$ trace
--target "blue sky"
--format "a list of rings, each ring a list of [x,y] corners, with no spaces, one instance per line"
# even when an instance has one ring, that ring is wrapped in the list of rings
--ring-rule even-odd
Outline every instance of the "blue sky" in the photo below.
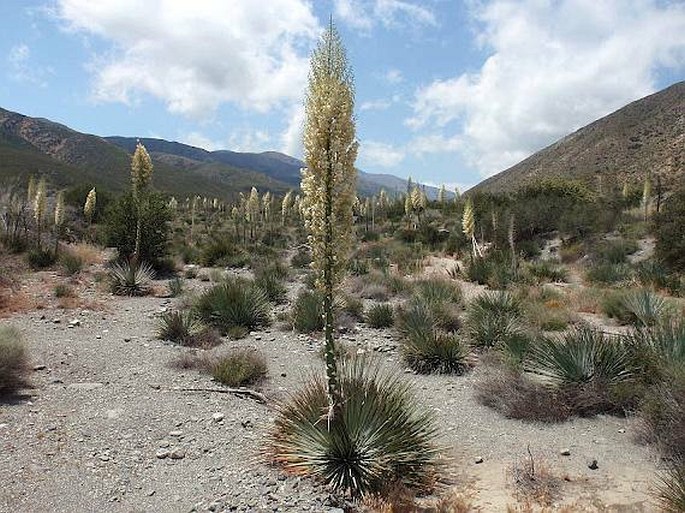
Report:
[[[355,72],[360,168],[463,189],[517,162],[568,133],[628,103],[685,78],[685,2],[678,0],[425,0],[165,0],[0,0],[0,107],[60,122],[80,131],[102,135],[158,137],[213,149],[244,151],[275,150],[301,156],[302,97],[306,82],[309,54],[332,12]]]

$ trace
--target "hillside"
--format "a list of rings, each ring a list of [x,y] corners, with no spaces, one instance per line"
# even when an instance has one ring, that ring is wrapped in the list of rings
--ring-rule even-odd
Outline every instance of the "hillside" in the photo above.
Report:
[[[631,103],[615,112],[592,123],[563,138],[519,163],[481,182],[472,190],[497,192],[514,189],[531,180],[544,177],[559,176],[568,178],[587,179],[600,175],[621,181],[630,180],[641,182],[648,171],[660,175],[668,184],[685,177],[685,82],[679,82],[661,91]]]

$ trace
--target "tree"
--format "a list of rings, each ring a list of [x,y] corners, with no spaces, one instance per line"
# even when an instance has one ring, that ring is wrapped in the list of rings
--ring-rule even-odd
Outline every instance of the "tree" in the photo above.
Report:
[[[356,170],[354,165],[359,147],[355,137],[353,76],[341,40],[332,22],[311,56],[309,79],[305,102],[304,155],[305,167],[302,172],[303,210],[313,257],[312,266],[316,274],[316,284],[323,295],[327,389],[329,404],[329,422],[333,420],[341,400],[333,332],[333,300],[334,290],[341,280],[345,270],[347,258],[352,246],[353,208],[356,185]]]

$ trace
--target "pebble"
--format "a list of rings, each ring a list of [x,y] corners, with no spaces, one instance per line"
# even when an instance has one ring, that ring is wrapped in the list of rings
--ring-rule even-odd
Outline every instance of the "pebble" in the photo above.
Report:
[[[81,321],[78,319],[74,319],[70,321],[69,320],[68,327],[70,328],[77,327],[81,325]]]
[[[589,469],[593,470],[597,470],[599,467],[596,459],[593,459],[591,463],[588,466]]]
[[[156,451],[156,454],[155,454],[158,459],[164,459],[168,457],[170,453],[167,449],[161,448]]]
[[[55,324],[57,324],[61,323],[61,319],[59,318],[55,318],[51,321]]]
[[[171,453],[169,455],[171,459],[175,459],[176,460],[185,458],[186,454],[186,453],[185,449],[177,447],[177,448],[172,449]]]
[[[183,433],[181,430],[175,430],[170,432],[169,431],[169,436],[176,437],[181,437]]]
[[[223,421],[224,417],[224,414],[220,412],[216,412],[218,413],[214,413],[212,416],[213,421],[218,423],[219,422]]]
[[[35,371],[45,370],[46,369],[46,365],[44,364],[38,364],[34,366],[33,369]]]
[[[570,456],[571,452],[570,449],[567,448],[560,450],[560,454],[563,456]]]
[[[482,464],[484,460],[483,459],[482,457],[478,457],[475,459],[475,463],[478,464]]]

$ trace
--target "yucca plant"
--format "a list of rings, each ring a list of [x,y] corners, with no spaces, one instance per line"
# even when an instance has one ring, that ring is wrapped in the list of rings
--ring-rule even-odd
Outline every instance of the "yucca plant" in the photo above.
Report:
[[[115,263],[110,269],[108,274],[110,281],[111,290],[115,295],[140,296],[147,294],[150,290],[151,284],[155,274],[151,266],[145,262],[137,263],[134,261],[126,261],[122,263]]]
[[[458,284],[450,281],[439,278],[431,278],[421,280],[416,283],[416,294],[431,304],[441,303],[460,304],[462,297],[462,291]]]
[[[685,458],[680,458],[673,461],[667,470],[661,474],[656,490],[656,496],[662,511],[665,513],[682,513],[685,509]]]
[[[203,293],[198,299],[195,305],[195,311],[200,319],[206,323],[216,328],[224,334],[229,334],[233,336],[243,335],[253,329],[270,325],[270,306],[265,293],[251,281],[238,278],[227,278],[225,282],[214,286]]]
[[[394,315],[392,305],[385,303],[381,304],[375,304],[368,309],[365,319],[367,324],[373,328],[381,328],[392,327],[394,320]]]
[[[623,303],[627,311],[633,315],[636,320],[636,324],[644,326],[652,326],[672,315],[673,311],[672,305],[667,299],[648,290],[641,290],[628,293],[623,296]]]
[[[167,286],[169,290],[169,294],[173,297],[177,297],[184,293],[185,283],[182,277],[175,277],[167,282]]]
[[[324,319],[323,304],[321,294],[315,291],[303,290],[297,297],[291,313],[292,323],[295,330],[301,333],[310,333],[323,330],[324,326]]]
[[[186,311],[172,311],[163,313],[160,317],[158,331],[158,338],[178,343],[182,345],[194,345],[193,340],[194,335],[202,329],[203,325],[192,312]]]
[[[528,371],[543,376],[554,386],[582,385],[590,383],[606,386],[617,385],[632,379],[636,370],[632,363],[629,351],[619,338],[607,336],[603,332],[584,327],[580,327],[560,337],[539,337],[531,345],[526,366]]]
[[[264,291],[268,299],[273,303],[284,303],[287,297],[287,289],[283,281],[283,277],[281,269],[275,266],[270,266],[260,269],[255,272],[255,284]]]
[[[480,295],[469,304],[467,311],[467,316],[465,325],[471,341],[477,347],[490,348],[507,345],[513,337],[520,341],[525,335],[526,330],[523,321],[523,307],[520,301],[512,294],[500,291]]]
[[[382,492],[392,485],[400,483],[410,488],[422,488],[431,484],[438,466],[436,445],[434,441],[437,431],[433,417],[414,398],[408,385],[399,379],[400,373],[383,372],[379,365],[365,359],[356,358],[341,361],[338,365],[341,401],[335,422],[327,421],[326,413],[329,408],[326,381],[315,376],[279,407],[275,430],[271,436],[271,456],[287,470],[298,474],[305,472],[330,485],[336,491],[358,496]]]
[[[414,370],[421,373],[453,373],[460,374],[467,368],[466,359],[468,352],[454,332],[448,333],[440,329],[440,322],[434,311],[434,306],[424,301],[411,301],[408,308],[401,310],[398,316],[398,330],[402,336],[401,347],[402,356],[408,365]]]

